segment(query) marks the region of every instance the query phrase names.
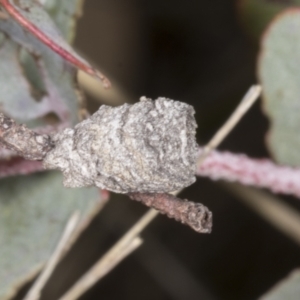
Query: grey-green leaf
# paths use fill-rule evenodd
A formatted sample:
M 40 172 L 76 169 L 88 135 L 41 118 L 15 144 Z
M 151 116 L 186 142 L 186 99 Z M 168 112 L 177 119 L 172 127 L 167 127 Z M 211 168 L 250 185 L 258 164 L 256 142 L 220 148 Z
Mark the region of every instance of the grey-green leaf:
M 49 49 L 33 37 L 24 32 L 20 25 L 14 22 L 8 25 L 0 21 L 0 29 L 8 35 L 11 39 L 6 39 L 5 44 L 7 47 L 8 41 L 16 49 L 23 47 L 36 58 L 29 63 L 27 58 L 24 63 L 38 66 L 30 68 L 38 72 L 36 76 L 42 79 L 42 83 L 46 88 L 46 95 L 41 101 L 49 102 L 48 109 L 45 113 L 53 112 L 57 115 L 61 122 L 76 124 L 78 106 L 76 93 L 74 89 L 75 81 L 75 70 L 67 66 L 63 59 Z M 40 111 L 35 110 L 39 107 L 27 107 L 22 96 L 24 88 L 16 83 L 9 88 L 15 90 L 13 99 L 12 94 L 0 95 L 0 102 L 2 106 L 2 110 L 7 114 L 11 116 L 18 114 L 23 113 L 23 117 L 15 118 L 21 122 L 28 121 L 29 111 L 32 114 L 40 115 Z M 17 67 L 21 68 L 21 64 L 20 57 L 14 52 L 14 62 L 8 61 L 0 56 L 2 63 L 2 68 L 9 69 L 8 64 L 14 64 L 15 68 L 11 70 L 11 76 L 18 72 Z M 30 84 L 37 85 L 38 83 L 32 82 L 27 78 L 26 74 L 19 71 L 20 75 L 14 79 L 18 79 L 27 81 L 27 90 L 26 95 L 30 94 Z M 16 97 L 23 108 L 22 111 L 11 110 L 11 102 L 15 102 Z M 0 82 L 0 90 L 9 83 L 6 79 Z M 31 101 L 37 104 L 37 100 L 32 96 Z M 2 42 L 1 48 L 4 46 Z
M 259 78 L 263 87 L 263 107 L 270 121 L 270 129 L 267 138 L 267 144 L 275 160 L 280 163 L 295 166 L 300 166 L 300 119 L 299 115 L 300 109 L 300 31 L 300 9 L 289 9 L 276 18 L 264 36 L 258 67 Z
M 270 291 L 260 298 L 260 300 L 299 300 L 300 296 L 300 270 L 298 269 L 293 272 L 286 278 L 277 284 Z
M 0 300 L 6 295 L 12 293 L 14 285 L 40 266 L 49 258 L 61 235 L 65 225 L 72 213 L 77 210 L 81 211 L 85 218 L 95 210 L 95 206 L 100 200 L 100 191 L 94 188 L 67 189 L 62 186 L 62 175 L 56 172 L 45 172 L 45 173 L 7 179 L 0 181 L 0 253 Z
M 45 118 L 50 112 L 57 116 L 59 122 L 69 126 L 78 122 L 79 99 L 76 89 L 76 70 L 68 64 L 59 56 L 26 31 L 12 19 L 6 20 L 0 19 L 0 28 L 5 34 L 0 34 L 0 100 L 1 110 L 19 122 L 24 122 L 33 127 L 51 124 L 53 119 Z M 43 3 L 57 25 L 63 32 L 65 36 L 73 36 L 77 17 L 82 8 L 83 0 L 44 0 Z
M 49 14 L 39 2 L 35 0 L 18 0 L 17 2 L 13 0 L 7 0 L 2 2 L 2 6 L 11 17 L 1 21 L 1 29 L 15 37 L 19 34 L 14 30 L 14 21 L 23 27 L 26 31 L 25 36 L 29 38 L 26 44 L 32 46 L 37 55 L 41 55 L 43 54 L 30 37 L 34 37 L 74 67 L 82 70 L 87 73 L 100 79 L 105 87 L 109 87 L 110 85 L 109 81 L 97 70 L 91 66 L 88 62 L 79 55 L 74 50 L 68 43 Z M 72 29 L 75 16 L 70 16 L 74 7 L 69 2 L 69 5 L 65 5 L 60 9 L 64 10 L 64 14 L 55 14 L 57 21 L 64 31 L 65 36 L 70 39 L 67 30 Z M 63 26 L 63 19 L 72 21 L 64 24 L 67 26 Z
M 76 23 L 77 19 L 81 16 L 83 4 L 84 0 L 63 1 L 59 0 L 44 0 L 43 3 L 44 7 L 48 12 L 51 16 L 60 30 L 63 36 L 68 42 L 72 42 L 74 37 Z

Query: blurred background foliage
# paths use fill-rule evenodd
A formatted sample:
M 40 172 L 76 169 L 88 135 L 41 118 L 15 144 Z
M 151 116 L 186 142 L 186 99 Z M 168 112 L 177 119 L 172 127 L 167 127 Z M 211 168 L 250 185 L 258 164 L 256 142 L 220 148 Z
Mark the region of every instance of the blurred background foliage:
M 137 0 L 116 1 L 108 0 L 86 0 L 83 15 L 78 25 L 75 47 L 91 61 L 98 65 L 111 80 L 114 87 L 111 91 L 97 93 L 98 97 L 88 96 L 88 107 L 91 112 L 95 110 L 103 103 L 109 103 L 113 97 L 116 104 L 124 100 L 133 102 L 143 95 L 154 98 L 162 96 L 190 103 L 196 108 L 198 125 L 198 142 L 203 145 L 221 125 L 240 100 L 245 91 L 258 80 L 259 69 L 258 58 L 261 52 L 262 38 L 271 21 L 286 9 L 300 5 L 300 1 L 284 0 L 191 0 L 183 2 L 178 0 L 153 1 Z M 178 223 L 161 216 L 143 233 L 145 244 L 126 260 L 81 299 L 89 299 L 184 299 L 255 299 L 266 292 L 276 283 L 300 265 L 300 229 L 292 235 L 262 215 L 259 207 L 255 209 L 244 199 L 256 196 L 247 188 L 238 193 L 235 186 L 215 183 L 205 179 L 198 179 L 197 183 L 185 190 L 181 196 L 207 205 L 214 213 L 214 227 L 211 235 L 199 235 Z M 43 294 L 43 299 L 55 299 L 64 291 L 102 254 L 107 250 L 146 209 L 122 196 L 112 194 L 112 199 L 90 226 L 57 270 Z M 270 123 L 262 111 L 260 101 L 251 110 L 220 147 L 233 152 L 242 152 L 254 157 L 268 157 L 269 153 L 265 145 L 265 139 Z M 287 204 L 298 217 L 300 201 L 291 197 L 282 197 L 274 200 Z M 267 74 L 274 72 L 272 68 L 267 67 Z

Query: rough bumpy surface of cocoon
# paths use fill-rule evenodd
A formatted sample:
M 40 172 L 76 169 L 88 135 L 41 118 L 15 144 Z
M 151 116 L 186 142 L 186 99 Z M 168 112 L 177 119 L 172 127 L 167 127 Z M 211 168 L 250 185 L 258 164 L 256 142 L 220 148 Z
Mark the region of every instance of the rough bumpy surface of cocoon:
M 155 102 L 142 96 L 141 101 L 133 105 L 125 104 L 116 108 L 103 105 L 94 115 L 80 123 L 73 129 L 66 129 L 52 137 L 55 147 L 45 156 L 44 165 L 47 169 L 60 169 L 64 175 L 64 186 L 69 187 L 79 187 L 95 185 L 101 188 L 120 193 L 141 192 L 148 192 L 153 193 L 174 191 L 190 185 L 195 181 L 197 146 L 195 138 L 196 125 L 193 107 L 184 103 L 164 98 L 158 98 Z

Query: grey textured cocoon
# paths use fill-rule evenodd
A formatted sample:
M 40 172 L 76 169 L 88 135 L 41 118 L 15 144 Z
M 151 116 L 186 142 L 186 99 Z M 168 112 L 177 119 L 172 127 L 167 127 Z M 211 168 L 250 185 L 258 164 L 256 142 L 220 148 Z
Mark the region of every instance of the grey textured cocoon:
M 195 181 L 195 177 L 197 154 L 197 146 L 195 138 L 196 126 L 193 107 L 184 103 L 164 98 L 159 98 L 155 101 L 142 97 L 139 103 L 131 105 L 127 104 L 117 107 L 101 106 L 98 111 L 89 118 L 80 123 L 73 129 L 66 129 L 52 137 L 56 147 L 49 152 L 44 160 L 44 166 L 48 169 L 60 169 L 64 175 L 64 186 L 69 187 L 79 187 L 95 185 L 101 188 L 120 193 L 139 192 L 157 193 L 174 191 L 190 185 Z

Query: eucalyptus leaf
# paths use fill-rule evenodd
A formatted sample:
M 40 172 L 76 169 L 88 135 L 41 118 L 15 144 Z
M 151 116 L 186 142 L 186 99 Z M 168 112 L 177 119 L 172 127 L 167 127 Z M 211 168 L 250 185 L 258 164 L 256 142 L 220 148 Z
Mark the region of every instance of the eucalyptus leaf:
M 300 269 L 293 271 L 289 276 L 278 283 L 268 292 L 259 299 L 262 300 L 299 300 L 300 290 Z
M 60 56 L 70 64 L 77 68 L 82 70 L 87 73 L 100 79 L 105 87 L 109 87 L 110 83 L 107 78 L 94 68 L 71 48 L 63 36 L 48 13 L 41 4 L 41 3 L 35 0 L 20 0 L 16 1 L 12 0 L 1 0 L 2 8 L 8 13 L 11 18 L 4 18 L 2 21 L 3 25 L 1 30 L 7 30 L 11 32 L 14 30 L 12 22 L 16 22 L 31 35 L 41 42 L 54 52 Z M 61 18 L 59 18 L 60 14 L 56 14 L 57 21 L 60 21 L 60 25 L 65 30 L 64 34 L 71 39 L 72 35 L 67 35 L 66 29 L 72 27 L 72 22 L 67 22 L 65 27 L 63 27 Z M 65 6 L 60 9 L 64 9 L 65 13 L 64 19 L 70 19 L 71 5 Z M 14 31 L 14 35 L 15 37 L 18 31 Z M 38 52 L 37 48 L 33 49 Z
M 288 9 L 275 19 L 262 40 L 262 45 L 258 67 L 259 78 L 263 87 L 263 107 L 270 121 L 270 129 L 267 138 L 267 144 L 275 160 L 280 163 L 295 166 L 300 166 L 300 120 L 299 116 L 300 106 L 300 37 L 300 9 Z
M 45 173 L 29 175 L 25 177 L 8 178 L 0 181 L 0 192 L 1 196 L 0 201 L 0 300 L 6 295 L 12 294 L 14 290 L 13 285 L 21 281 L 48 260 L 58 241 L 68 220 L 74 211 L 81 211 L 86 222 L 89 215 L 93 214 L 97 204 L 101 200 L 99 190 L 93 188 L 67 189 L 62 186 L 62 174 L 55 172 L 45 172 Z
M 27 81 L 27 89 L 17 84 L 10 84 L 5 80 L 0 81 L 0 90 L 6 87 L 10 89 L 15 89 L 13 95 L 9 93 L 5 96 L 0 96 L 0 101 L 3 111 L 22 123 L 31 120 L 30 116 L 33 115 L 33 118 L 40 117 L 41 114 L 46 115 L 52 112 L 64 123 L 74 124 L 78 121 L 77 117 L 78 107 L 77 94 L 75 88 L 76 78 L 76 72 L 75 68 L 70 66 L 64 59 L 50 49 L 33 35 L 28 33 L 22 26 L 13 19 L 10 18 L 6 20 L 0 20 L 0 30 L 6 34 L 5 47 L 10 42 L 16 50 L 21 49 L 26 49 L 25 54 L 21 57 L 15 52 L 13 64 L 17 67 L 11 69 L 5 65 L 11 63 L 0 56 L 2 63 L 2 68 L 10 70 L 12 74 L 7 74 L 8 78 L 12 77 L 17 73 L 18 69 L 24 68 L 23 72 L 19 75 L 20 81 Z M 24 1 L 20 1 L 23 6 L 30 5 L 31 10 L 25 14 L 27 18 L 31 17 L 30 21 L 50 35 L 60 47 L 73 51 L 69 45 L 65 42 L 54 22 L 43 8 L 39 5 L 35 6 L 33 1 Z M 32 92 L 34 90 L 39 90 L 41 84 L 45 89 L 43 97 L 37 101 Z M 18 106 L 22 106 L 22 112 L 12 109 L 12 103 L 18 99 Z M 28 99 L 31 94 L 31 108 L 27 104 L 29 101 L 22 97 L 24 93 L 24 88 Z M 29 68 L 33 74 L 30 79 L 26 75 Z M 78 1 L 68 1 L 73 3 L 74 7 L 78 8 Z M 39 108 L 43 102 L 43 111 Z M 33 82 L 32 78 L 39 78 Z M 69 22 L 66 17 L 66 25 Z M 73 16 L 68 17 L 73 19 Z
M 39 101 L 35 100 L 32 94 L 33 88 L 30 83 L 25 77 L 20 64 L 19 55 L 19 47 L 18 45 L 2 35 L 2 40 L 0 46 L 0 87 L 1 93 L 0 97 L 1 99 L 2 109 L 14 119 L 23 121 L 35 119 L 43 116 L 51 111 L 50 101 L 46 97 Z

